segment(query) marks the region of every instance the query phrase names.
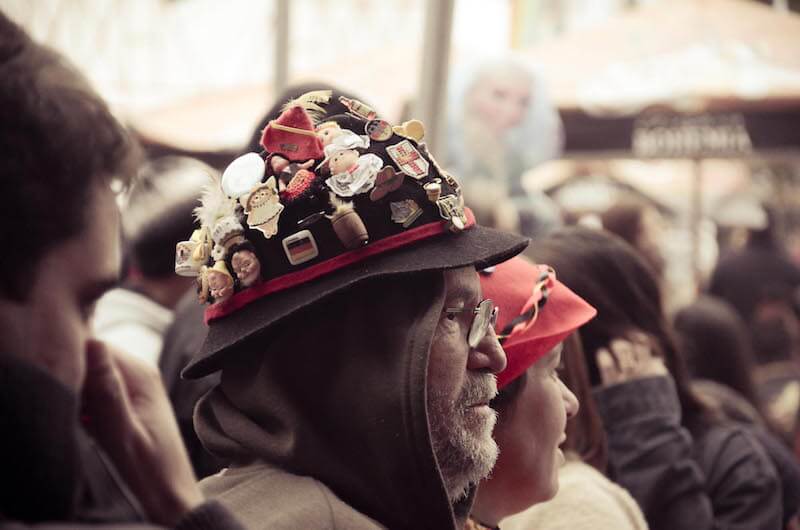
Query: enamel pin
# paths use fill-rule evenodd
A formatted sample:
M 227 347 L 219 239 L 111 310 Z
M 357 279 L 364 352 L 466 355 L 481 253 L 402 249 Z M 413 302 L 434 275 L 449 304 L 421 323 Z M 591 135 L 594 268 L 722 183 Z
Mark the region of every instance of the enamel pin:
M 398 166 L 402 172 L 416 179 L 420 179 L 428 175 L 429 168 L 429 164 L 416 149 L 409 140 L 404 140 L 394 145 L 385 148 L 392 159 Z

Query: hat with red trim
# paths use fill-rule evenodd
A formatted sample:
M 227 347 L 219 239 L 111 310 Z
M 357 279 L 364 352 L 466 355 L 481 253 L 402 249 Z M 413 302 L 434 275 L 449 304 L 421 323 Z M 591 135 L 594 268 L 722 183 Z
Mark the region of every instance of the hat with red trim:
M 484 297 L 492 299 L 499 310 L 496 329 L 507 356 L 507 367 L 498 376 L 498 389 L 502 388 L 518 377 L 565 338 L 596 315 L 597 310 L 555 278 L 555 271 L 545 265 L 536 265 L 521 257 L 516 257 L 482 272 L 480 278 Z
M 439 166 L 422 141 L 424 129 L 418 120 L 394 127 L 362 102 L 342 97 L 334 102 L 330 91 L 315 91 L 287 103 L 281 116 L 269 124 L 313 124 L 315 139 L 323 148 L 287 150 L 274 134 L 265 132 L 262 152 L 244 154 L 229 165 L 220 179 L 206 188 L 196 212 L 201 228 L 187 241 L 179 243 L 175 266 L 181 275 L 197 275 L 199 298 L 209 304 L 204 315 L 210 330 L 200 352 L 182 372 L 185 378 L 198 378 L 222 368 L 228 351 L 249 337 L 307 306 L 364 279 L 419 271 L 442 270 L 472 265 L 482 268 L 505 260 L 521 251 L 529 241 L 523 237 L 478 226 L 464 204 L 459 183 Z M 233 289 L 225 288 L 218 273 L 222 261 L 233 278 Z M 327 106 L 348 111 L 329 116 Z

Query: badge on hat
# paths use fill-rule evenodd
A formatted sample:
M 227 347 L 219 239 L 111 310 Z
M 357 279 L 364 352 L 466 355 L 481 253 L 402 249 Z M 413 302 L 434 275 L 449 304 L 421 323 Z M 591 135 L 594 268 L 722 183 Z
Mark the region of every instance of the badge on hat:
M 429 201 L 433 203 L 437 203 L 441 195 L 441 181 L 438 177 L 431 182 L 424 184 L 423 187 L 425 191 Z
M 467 222 L 467 218 L 459 197 L 455 195 L 447 195 L 440 198 L 436 203 L 439 209 L 440 215 L 442 218 L 450 222 L 450 230 L 454 232 L 461 232 L 466 226 Z
M 282 244 L 285 254 L 291 265 L 298 265 L 307 262 L 315 258 L 320 254 L 315 240 L 312 234 L 309 230 L 302 230 L 283 239 Z
M 340 96 L 339 101 L 353 114 L 358 117 L 368 121 L 375 119 L 377 115 L 376 111 L 364 103 L 357 100 L 348 98 L 344 96 Z
M 423 138 L 425 133 L 424 124 L 419 120 L 413 119 L 403 123 L 402 125 L 393 127 L 393 132 L 403 137 L 415 140 L 416 142 L 420 142 Z
M 207 230 L 202 228 L 193 231 L 192 235 L 188 241 L 181 241 L 176 244 L 175 269 L 176 274 L 187 277 L 195 277 L 200 275 L 201 269 L 206 263 L 209 256 L 207 236 Z
M 356 211 L 352 202 L 340 200 L 334 195 L 330 195 L 331 204 L 334 208 L 334 213 L 327 217 L 331 220 L 334 231 L 341 242 L 347 249 L 356 249 L 368 243 L 369 238 L 367 229 L 362 219 Z
M 391 202 L 390 206 L 392 214 L 391 219 L 405 228 L 407 228 L 422 214 L 422 210 L 416 202 L 412 199 L 406 199 L 406 200 L 395 202 Z
M 244 211 L 248 214 L 247 221 L 249 227 L 261 231 L 267 239 L 275 235 L 278 229 L 278 219 L 284 207 L 280 202 L 274 176 L 269 178 L 266 183 L 260 185 L 253 189 L 249 196 Z
M 229 198 L 237 199 L 249 193 L 254 187 L 260 183 L 265 173 L 265 164 L 261 157 L 256 153 L 251 152 L 240 156 L 228 165 L 223 173 L 221 181 L 222 189 Z
M 392 127 L 387 121 L 376 119 L 374 120 L 370 120 L 365 126 L 365 132 L 372 141 L 385 141 L 391 138 L 393 131 Z
M 386 147 L 386 151 L 392 159 L 404 173 L 416 179 L 420 179 L 428 175 L 429 168 L 429 164 L 419 153 L 409 140 L 404 140 L 394 145 Z
M 370 194 L 370 199 L 373 201 L 378 201 L 384 197 L 389 193 L 399 188 L 403 182 L 403 174 L 395 171 L 393 167 L 387 166 L 381 170 L 378 174 L 375 182 L 375 186 Z
M 303 161 L 322 158 L 322 143 L 317 135 L 311 118 L 303 107 L 298 104 L 285 109 L 277 119 L 269 122 L 262 135 L 261 144 L 267 152 L 280 155 L 291 161 Z

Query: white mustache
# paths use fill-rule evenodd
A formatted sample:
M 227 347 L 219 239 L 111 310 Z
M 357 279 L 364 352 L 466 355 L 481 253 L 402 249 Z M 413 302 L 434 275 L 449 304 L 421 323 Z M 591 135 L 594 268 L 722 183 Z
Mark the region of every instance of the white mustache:
M 483 374 L 479 375 L 468 375 L 468 378 L 457 401 L 458 405 L 465 407 L 480 403 L 487 403 L 493 399 L 498 394 L 496 378 L 494 374 Z

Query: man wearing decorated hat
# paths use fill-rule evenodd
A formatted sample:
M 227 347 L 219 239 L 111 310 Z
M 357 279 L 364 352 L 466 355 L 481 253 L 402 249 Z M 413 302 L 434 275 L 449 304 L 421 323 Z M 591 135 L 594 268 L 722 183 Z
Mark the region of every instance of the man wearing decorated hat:
M 491 326 L 497 316 L 492 302 L 481 297 L 477 270 L 517 255 L 528 242 L 524 238 L 476 226 L 463 201 L 458 182 L 439 167 L 423 143 L 424 128 L 417 120 L 393 127 L 361 102 L 317 91 L 288 102 L 283 115 L 268 124 L 262 139 L 263 152 L 243 155 L 228 167 L 219 183 L 207 189 L 196 215 L 203 225 L 194 249 L 207 258 L 195 268 L 201 297 L 210 303 L 205 312 L 209 331 L 202 349 L 184 371 L 184 377 L 196 378 L 221 370 L 221 383 L 197 403 L 195 429 L 206 448 L 231 465 L 201 483 L 204 492 L 227 505 L 252 528 L 461 528 L 469 511 L 476 483 L 490 472 L 498 452 L 491 433 L 496 416 L 487 404 L 496 394 L 495 376 L 507 363 Z M 215 226 L 224 219 L 238 219 L 260 272 L 257 281 L 244 282 L 235 267 L 237 247 L 225 248 L 214 240 Z M 207 275 L 222 262 L 232 274 L 234 294 L 216 298 L 208 289 Z M 310 128 L 301 115 L 306 113 L 320 142 L 309 142 L 307 133 L 272 143 L 274 124 L 285 126 L 288 116 L 306 132 Z M 258 193 L 267 213 L 252 221 L 251 195 Z M 276 156 L 304 166 L 286 179 Z M 310 151 L 301 145 L 322 147 L 311 161 L 289 154 Z

